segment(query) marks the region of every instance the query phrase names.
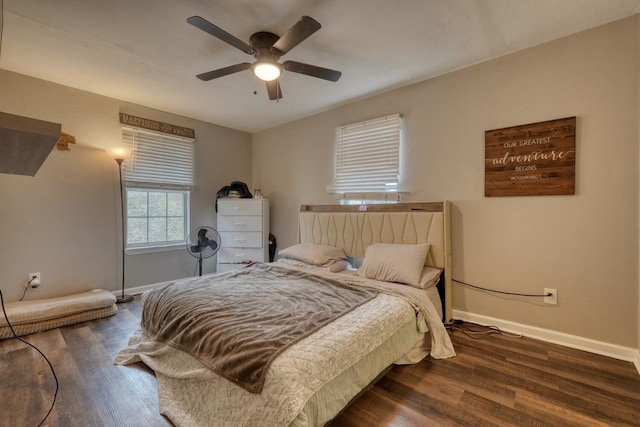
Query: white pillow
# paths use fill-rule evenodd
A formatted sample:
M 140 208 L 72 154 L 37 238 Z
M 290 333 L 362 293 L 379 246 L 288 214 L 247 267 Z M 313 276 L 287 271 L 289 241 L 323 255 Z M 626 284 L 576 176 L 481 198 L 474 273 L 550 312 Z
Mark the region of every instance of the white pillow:
M 339 272 L 346 269 L 351 265 L 345 260 L 332 260 L 322 265 L 318 265 L 306 263 L 306 262 L 291 258 L 282 257 L 278 259 L 278 262 L 289 265 L 300 267 L 333 272 Z
M 383 281 L 401 283 L 419 287 L 422 271 L 430 246 L 429 244 L 392 244 L 376 243 L 366 248 L 364 260 L 362 265 L 358 270 L 358 275 L 372 279 Z
M 346 259 L 346 255 L 342 249 L 333 246 L 313 244 L 297 244 L 279 251 L 279 256 L 282 257 L 291 258 L 306 262 L 307 264 L 322 265 L 326 264 L 330 261 Z

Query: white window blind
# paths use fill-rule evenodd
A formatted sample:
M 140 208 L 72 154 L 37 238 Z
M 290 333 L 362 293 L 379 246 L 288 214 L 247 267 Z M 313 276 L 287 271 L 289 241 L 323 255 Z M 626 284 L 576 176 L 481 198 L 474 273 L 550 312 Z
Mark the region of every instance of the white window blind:
M 388 116 L 336 128 L 336 149 L 335 192 L 345 194 L 359 194 L 374 193 L 397 192 L 399 176 L 399 160 L 401 116 L 398 114 Z
M 122 139 L 124 143 L 133 149 L 133 155 L 123 163 L 123 180 L 128 187 L 134 187 L 157 188 L 192 191 L 194 187 L 194 139 L 175 136 L 158 132 L 149 131 L 137 128 L 122 127 Z

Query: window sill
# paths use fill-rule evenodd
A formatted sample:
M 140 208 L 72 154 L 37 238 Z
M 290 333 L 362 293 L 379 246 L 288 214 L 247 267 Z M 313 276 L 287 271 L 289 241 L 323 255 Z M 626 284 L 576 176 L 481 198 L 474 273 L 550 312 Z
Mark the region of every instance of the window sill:
M 126 255 L 136 255 L 141 254 L 163 252 L 184 250 L 185 248 L 184 244 L 180 243 L 181 244 L 174 244 L 163 246 L 154 246 L 144 247 L 128 248 L 124 251 Z

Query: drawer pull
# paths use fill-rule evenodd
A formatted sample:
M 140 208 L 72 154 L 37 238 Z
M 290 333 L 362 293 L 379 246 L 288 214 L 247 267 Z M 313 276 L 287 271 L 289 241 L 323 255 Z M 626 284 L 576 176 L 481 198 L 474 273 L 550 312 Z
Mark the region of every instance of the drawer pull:
M 233 225 L 238 226 L 246 226 L 246 223 L 243 223 L 237 222 Z
M 247 239 L 243 238 L 236 238 L 235 241 L 240 243 L 244 243 L 247 242 Z
M 233 255 L 237 258 L 245 257 L 245 254 L 243 253 L 240 253 Z

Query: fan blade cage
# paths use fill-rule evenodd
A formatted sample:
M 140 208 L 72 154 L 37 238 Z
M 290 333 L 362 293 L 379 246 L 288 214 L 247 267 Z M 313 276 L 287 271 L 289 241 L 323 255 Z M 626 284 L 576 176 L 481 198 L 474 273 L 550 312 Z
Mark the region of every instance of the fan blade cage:
M 209 258 L 216 254 L 220 248 L 221 242 L 221 238 L 218 232 L 214 229 L 210 227 L 197 227 L 190 232 L 186 240 L 186 248 L 188 253 L 195 257 L 202 258 Z

